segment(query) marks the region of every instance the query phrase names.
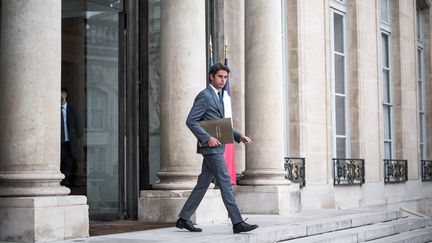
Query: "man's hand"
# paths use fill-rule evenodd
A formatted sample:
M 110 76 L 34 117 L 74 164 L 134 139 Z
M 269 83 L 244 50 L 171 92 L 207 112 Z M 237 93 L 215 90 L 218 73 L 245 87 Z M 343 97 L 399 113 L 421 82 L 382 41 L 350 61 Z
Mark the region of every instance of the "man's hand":
M 221 144 L 218 139 L 217 139 L 214 137 L 210 137 L 208 141 L 207 142 L 208 146 L 214 148 L 212 147 L 217 147 L 221 145 Z
M 252 141 L 250 137 L 249 139 L 249 137 L 245 135 L 241 135 L 240 140 L 244 145 L 247 145 L 251 143 Z

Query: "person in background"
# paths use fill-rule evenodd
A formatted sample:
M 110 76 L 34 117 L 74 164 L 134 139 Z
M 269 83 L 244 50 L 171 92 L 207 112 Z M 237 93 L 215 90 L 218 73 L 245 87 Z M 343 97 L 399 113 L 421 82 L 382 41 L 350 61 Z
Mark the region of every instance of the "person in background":
M 61 92 L 61 164 L 60 168 L 61 172 L 65 175 L 65 177 L 60 184 L 67 187 L 70 187 L 72 182 L 71 173 L 73 167 L 75 162 L 82 160 L 81 152 L 79 142 L 79 140 L 82 136 L 83 130 L 81 126 L 77 115 L 75 111 L 71 105 L 67 103 L 67 96 L 68 94 L 66 89 L 62 87 Z

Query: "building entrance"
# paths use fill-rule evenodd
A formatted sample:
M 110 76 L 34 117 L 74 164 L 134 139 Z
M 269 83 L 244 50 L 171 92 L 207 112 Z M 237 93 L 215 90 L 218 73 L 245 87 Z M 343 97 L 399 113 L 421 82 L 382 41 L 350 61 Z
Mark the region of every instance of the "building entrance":
M 125 39 L 124 26 L 124 15 L 122 11 L 123 1 L 90 1 L 62 0 L 62 86 L 67 92 L 67 105 L 74 108 L 76 115 L 76 128 L 70 128 L 79 131 L 78 143 L 81 156 L 74 159 L 70 173 L 70 182 L 71 194 L 86 195 L 88 200 L 90 220 L 113 220 L 122 218 L 122 196 L 126 186 L 122 177 L 124 170 L 123 142 L 124 138 L 121 127 L 124 116 L 122 109 L 124 105 L 124 78 L 125 52 L 122 47 Z

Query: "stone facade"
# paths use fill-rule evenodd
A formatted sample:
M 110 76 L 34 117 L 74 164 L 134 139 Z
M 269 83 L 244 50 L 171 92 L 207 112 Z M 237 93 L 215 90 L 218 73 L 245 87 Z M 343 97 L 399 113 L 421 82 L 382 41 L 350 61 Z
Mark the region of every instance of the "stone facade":
M 244 176 L 235 190 L 241 213 L 271 214 L 284 215 L 307 209 L 342 208 L 366 208 L 395 209 L 403 207 L 432 216 L 432 181 L 422 181 L 419 136 L 419 89 L 416 77 L 419 66 L 417 55 L 416 8 L 422 8 L 424 30 L 425 112 L 426 159 L 432 159 L 432 78 L 431 28 L 432 14 L 430 0 L 391 0 L 391 52 L 393 110 L 394 158 L 408 160 L 408 180 L 402 183 L 384 184 L 384 150 L 382 60 L 380 1 L 360 0 L 293 0 L 282 3 L 278 0 L 220 0 L 218 4 L 218 32 L 216 60 L 221 61 L 223 56 L 221 51 L 226 37 L 230 60 L 234 121 L 234 126 L 252 137 L 253 143 L 246 148 L 237 146 L 237 173 Z M 88 206 L 85 196 L 68 196 L 69 190 L 59 185 L 62 176 L 59 170 L 59 123 L 58 108 L 61 79 L 61 6 L 59 1 L 49 0 L 35 3 L 21 0 L 5 0 L 0 3 L 1 18 L 0 75 L 0 138 L 0 240 L 41 241 L 88 236 Z M 193 187 L 201 168 L 201 157 L 196 152 L 196 140 L 184 124 L 195 95 L 206 86 L 206 3 L 200 0 L 178 1 L 149 1 L 149 30 L 148 57 L 148 75 L 149 117 L 150 181 L 154 189 L 140 192 L 138 219 L 150 222 L 174 222 L 180 209 Z M 346 72 L 348 158 L 365 159 L 365 184 L 340 187 L 333 185 L 335 149 L 333 61 L 332 56 L 332 15 L 334 11 L 342 12 L 345 18 Z M 222 222 L 227 220 L 219 191 L 210 189 L 192 220 L 198 223 Z M 301 188 L 285 178 L 284 156 L 306 158 L 306 186 Z M 72 218 L 71 223 L 66 223 L 64 218 Z M 33 216 L 34 221 L 24 220 Z M 284 63 L 284 49 L 287 55 Z
M 420 173 L 418 110 L 418 89 L 416 79 L 418 64 L 416 54 L 416 1 L 392 1 L 392 45 L 391 50 L 394 108 L 395 158 L 408 160 L 408 182 L 399 184 L 383 184 L 383 146 L 381 62 L 380 23 L 379 1 L 345 1 L 346 14 L 347 72 L 349 104 L 349 117 L 351 158 L 365 158 L 365 168 L 366 182 L 362 186 L 340 187 L 333 186 L 332 143 L 332 115 L 333 111 L 332 96 L 331 59 L 329 55 L 331 34 L 329 26 L 331 22 L 329 18 L 332 1 L 291 1 L 287 7 L 288 18 L 289 74 L 289 150 L 290 156 L 301 156 L 306 158 L 306 186 L 301 191 L 302 209 L 329 208 L 345 208 L 368 207 L 393 208 L 404 206 L 427 213 L 424 201 L 432 197 L 430 182 L 421 182 Z M 430 1 L 422 1 L 424 9 L 425 42 L 430 44 L 430 17 Z M 430 52 L 426 47 L 427 53 L 425 59 L 425 71 L 429 75 L 431 71 Z M 425 78 L 427 87 L 425 91 L 430 95 L 430 75 Z M 430 110 L 426 110 L 426 123 L 430 123 Z M 427 142 L 429 160 L 431 155 L 431 143 Z M 427 125 L 426 133 L 430 142 L 430 125 Z M 430 103 L 426 97 L 426 107 Z

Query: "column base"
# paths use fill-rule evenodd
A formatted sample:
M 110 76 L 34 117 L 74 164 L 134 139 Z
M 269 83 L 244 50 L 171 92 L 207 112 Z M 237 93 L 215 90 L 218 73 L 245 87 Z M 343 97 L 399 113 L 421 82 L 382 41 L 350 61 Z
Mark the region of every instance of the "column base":
M 160 171 L 157 175 L 159 177 L 160 181 L 152 186 L 153 189 L 158 190 L 166 190 L 170 191 L 177 190 L 191 190 L 195 187 L 199 173 L 195 173 L 191 172 L 192 173 L 184 172 L 164 172 Z
M 301 211 L 301 194 L 298 184 L 292 184 L 290 185 L 259 186 L 237 186 L 235 193 L 237 203 L 241 213 L 250 214 L 262 214 L 281 215 L 285 215 Z
M 138 203 L 138 217 L 139 221 L 155 223 L 175 223 L 183 206 L 190 194 L 191 190 L 150 190 L 146 191 L 141 191 Z M 209 189 L 206 193 L 195 213 L 192 216 L 191 221 L 196 224 L 218 223 L 225 222 L 229 222 L 228 214 L 222 200 L 220 190 L 213 189 Z
M 241 185 L 249 185 L 254 186 L 261 185 L 259 186 L 274 185 L 287 185 L 291 184 L 291 181 L 285 178 L 286 174 L 287 173 L 283 170 L 247 170 L 243 172 L 244 180 L 243 178 L 240 182 Z
M 58 196 L 67 195 L 70 193 L 70 189 L 66 187 L 59 185 L 60 181 L 64 178 L 64 175 L 60 173 L 60 171 L 53 172 L 51 171 L 34 171 L 30 172 L 22 171 L 0 171 L 0 196 L 13 197 L 25 197 L 48 196 Z
M 0 197 L 0 241 L 39 242 L 51 241 L 85 237 L 89 237 L 89 224 L 88 207 L 85 196 L 52 196 L 48 197 Z

